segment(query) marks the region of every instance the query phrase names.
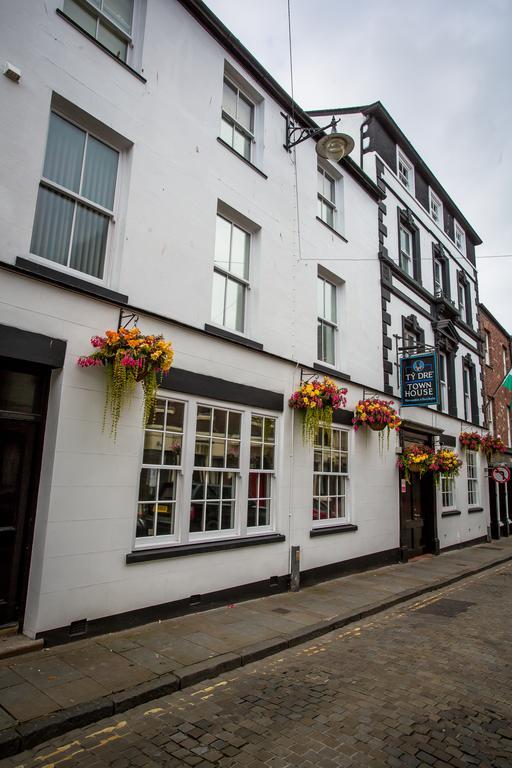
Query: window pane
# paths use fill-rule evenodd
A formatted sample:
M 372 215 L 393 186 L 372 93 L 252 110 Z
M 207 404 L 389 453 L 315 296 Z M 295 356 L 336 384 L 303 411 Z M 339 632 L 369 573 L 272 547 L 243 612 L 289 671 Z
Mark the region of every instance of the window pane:
M 225 111 L 229 113 L 232 117 L 236 117 L 236 108 L 237 92 L 228 82 L 224 81 L 223 90 L 223 97 L 222 106 Z
M 225 437 L 226 433 L 227 421 L 227 412 L 218 408 L 214 409 L 213 422 L 213 435 L 217 437 Z
M 324 354 L 323 361 L 328 363 L 334 366 L 335 358 L 335 330 L 332 326 L 324 325 L 323 328 L 323 348 Z
M 211 467 L 225 467 L 225 449 L 226 445 L 224 440 L 213 440 L 211 448 Z
M 325 284 L 323 279 L 319 277 L 317 280 L 317 307 L 318 315 L 323 318 L 325 315 L 324 290 L 324 284 Z
M 83 196 L 111 210 L 113 209 L 119 153 L 89 135 L 87 144 L 82 191 Z
M 156 499 L 158 476 L 158 469 L 142 469 L 141 472 L 139 490 L 139 501 L 150 501 Z
M 63 11 L 71 18 L 83 29 L 95 38 L 96 32 L 96 16 L 93 14 L 87 11 L 74 0 L 64 0 Z
M 234 275 L 248 279 L 249 249 L 249 234 L 233 224 L 232 232 L 231 257 L 229 271 Z
M 157 399 L 154 407 L 151 413 L 148 423 L 147 427 L 150 429 L 158 429 L 162 430 L 164 425 L 165 411 L 165 400 Z
M 260 469 L 262 466 L 262 444 L 251 444 L 250 449 L 250 469 Z
M 203 406 L 199 406 L 197 413 L 197 426 L 196 430 L 198 435 L 211 435 L 211 425 L 212 409 L 208 407 Z
M 78 204 L 76 215 L 70 264 L 72 268 L 98 278 L 103 276 L 104 259 L 105 255 L 109 221 L 107 217 Z
M 216 228 L 214 261 L 225 270 L 229 272 L 229 267 L 231 243 L 231 232 L 232 224 L 225 219 L 217 215 Z
M 38 385 L 38 375 L 19 371 L 6 370 L 2 369 L 0 376 L 0 410 L 12 411 L 24 413 L 40 413 L 42 409 L 40 388 Z
M 165 435 L 163 464 L 168 465 L 181 465 L 181 457 L 182 441 L 181 437 L 170 434 Z
M 214 531 L 219 529 L 220 515 L 220 507 L 219 503 L 206 503 L 205 528 L 206 531 Z
M 226 282 L 226 287 L 227 291 L 226 298 L 225 321 L 224 323 L 225 327 L 242 332 L 244 329 L 244 287 L 238 283 L 228 279 Z
M 326 296 L 326 313 L 325 318 L 336 324 L 336 287 L 333 283 L 325 282 Z
M 258 507 L 258 525 L 263 526 L 270 525 L 270 499 L 264 499 L 260 501 Z
M 274 446 L 270 445 L 265 445 L 263 451 L 263 469 L 269 470 L 274 468 Z
M 184 403 L 180 403 L 175 401 L 169 401 L 167 407 L 167 418 L 166 427 L 169 431 L 181 433 L 183 432 L 184 408 Z
M 253 500 L 248 500 L 248 506 L 247 527 L 253 527 L 258 524 L 257 519 L 257 501 Z
M 263 416 L 253 415 L 251 421 L 251 440 L 263 440 Z
M 162 458 L 162 451 L 163 437 L 161 432 L 154 432 L 146 431 L 144 443 L 143 462 L 145 464 L 161 464 Z
M 97 40 L 101 43 L 118 58 L 126 62 L 127 54 L 127 43 L 115 34 L 100 21 L 98 29 L 98 33 Z
M 154 528 L 155 512 L 156 504 L 139 504 L 137 512 L 136 535 L 138 537 L 154 536 Z
M 246 100 L 242 94 L 239 94 L 238 109 L 237 118 L 239 123 L 249 131 L 252 133 L 253 127 L 253 106 L 250 102 Z
M 129 34 L 131 32 L 133 12 L 133 0 L 103 0 L 103 10 L 116 24 Z
M 222 505 L 221 529 L 232 529 L 234 526 L 234 502 L 224 502 Z
M 229 412 L 228 429 L 228 436 L 231 438 L 240 438 L 241 414 L 234 412 Z
M 54 113 L 51 112 L 43 175 L 47 178 L 75 192 L 79 191 L 80 180 L 85 140 L 86 135 L 84 131 L 78 128 Z
M 200 532 L 203 528 L 203 524 L 204 504 L 195 502 L 191 502 L 190 519 L 190 532 Z
M 224 276 L 214 271 L 213 282 L 212 315 L 212 321 L 219 325 L 224 325 L 224 305 L 225 301 L 226 279 Z
M 159 475 L 159 485 L 158 496 L 159 500 L 174 500 L 176 497 L 176 470 L 160 470 Z
M 245 134 L 235 127 L 234 130 L 234 137 L 233 148 L 240 154 L 248 160 L 250 160 L 251 146 L 251 141 Z
M 174 516 L 173 512 L 174 508 L 174 504 L 157 504 L 157 526 L 156 535 L 171 535 L 174 531 Z
M 75 204 L 63 196 L 41 186 L 39 189 L 34 224 L 30 249 L 31 253 L 35 254 L 60 264 L 66 265 L 68 260 L 69 243 Z
M 264 438 L 265 442 L 271 443 L 275 443 L 275 419 L 270 417 L 266 417 L 264 425 Z
M 325 204 L 324 203 L 323 209 L 324 207 L 324 214 L 323 218 L 324 220 L 329 226 L 334 227 L 334 210 L 330 207 Z
M 195 451 L 194 466 L 210 466 L 210 440 L 205 440 L 197 439 L 195 446 Z
M 229 122 L 223 117 L 221 120 L 221 132 L 220 136 L 225 142 L 231 146 L 233 146 L 234 141 L 233 136 L 233 125 Z
M 238 468 L 240 461 L 240 443 L 236 441 L 227 441 L 226 462 L 226 466 L 234 468 Z

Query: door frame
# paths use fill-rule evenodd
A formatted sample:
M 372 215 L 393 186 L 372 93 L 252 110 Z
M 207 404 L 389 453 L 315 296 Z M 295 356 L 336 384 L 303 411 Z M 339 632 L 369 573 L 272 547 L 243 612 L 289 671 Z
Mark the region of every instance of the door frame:
M 16 578 L 17 582 L 17 615 L 9 624 L 17 622 L 21 630 L 23 626 L 25 612 L 32 555 L 42 460 L 51 376 L 51 368 L 42 364 L 32 363 L 10 358 L 0 357 L 0 370 L 11 370 L 35 374 L 39 379 L 41 408 L 38 414 L 28 414 L 0 409 L 0 432 L 3 422 L 29 422 L 35 425 L 34 429 L 31 461 L 27 471 L 31 474 L 28 480 L 27 491 L 26 510 L 24 519 L 20 545 L 21 550 Z
M 428 487 L 428 496 L 422 509 L 422 515 L 424 522 L 424 528 L 428 533 L 428 542 L 425 553 L 437 555 L 440 553 L 440 545 L 438 533 L 437 506 L 437 497 L 433 475 L 428 473 L 421 479 L 417 476 L 413 476 L 413 482 L 421 483 L 424 489 Z M 405 427 L 400 430 L 400 442 L 403 451 L 405 440 L 408 440 L 434 448 L 434 434 L 420 430 Z M 408 562 L 410 548 L 403 544 L 402 531 L 402 511 L 403 495 L 401 485 L 403 479 L 403 473 L 399 472 L 399 543 L 401 562 Z

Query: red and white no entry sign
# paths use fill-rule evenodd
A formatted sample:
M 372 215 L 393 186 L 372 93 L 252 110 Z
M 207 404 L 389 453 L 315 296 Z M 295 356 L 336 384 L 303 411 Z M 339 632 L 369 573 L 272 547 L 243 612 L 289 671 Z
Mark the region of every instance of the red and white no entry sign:
M 500 466 L 492 469 L 492 477 L 496 482 L 501 483 L 506 483 L 510 481 L 511 475 L 511 471 L 509 467 L 505 466 Z

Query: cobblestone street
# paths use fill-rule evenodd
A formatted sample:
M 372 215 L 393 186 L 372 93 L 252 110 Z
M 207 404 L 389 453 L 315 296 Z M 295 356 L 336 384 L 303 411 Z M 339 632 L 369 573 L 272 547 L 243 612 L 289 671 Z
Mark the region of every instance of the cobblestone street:
M 470 766 L 512 767 L 512 675 L 509 657 L 512 625 L 512 564 L 505 564 L 440 591 L 233 672 L 72 733 L 2 762 L 3 767 L 46 768 L 61 766 L 68 768 L 178 766 L 257 768 L 257 766 L 315 768 L 338 766 L 414 768 L 420 766 L 463 768 Z

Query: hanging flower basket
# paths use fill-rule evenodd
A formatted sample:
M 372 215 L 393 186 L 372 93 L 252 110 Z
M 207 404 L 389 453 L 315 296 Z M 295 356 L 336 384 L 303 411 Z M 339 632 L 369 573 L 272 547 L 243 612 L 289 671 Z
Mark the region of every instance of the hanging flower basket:
M 172 345 L 163 339 L 163 335 L 143 335 L 137 326 L 129 330 L 121 326 L 118 331 L 107 330 L 104 336 L 95 336 L 91 338 L 91 343 L 95 350 L 91 355 L 79 357 L 78 362 L 79 367 L 105 366 L 107 378 L 103 428 L 104 430 L 108 411 L 110 415 L 111 427 L 110 435 L 116 438 L 118 424 L 124 402 L 133 391 L 138 382 L 142 383 L 144 396 L 143 427 L 146 426 L 155 402 L 157 389 L 163 373 L 170 369 L 173 359 Z
M 459 441 L 462 446 L 468 450 L 474 451 L 478 451 L 481 446 L 481 441 L 482 439 L 480 433 L 473 431 L 475 432 L 461 432 L 459 436 Z
M 493 459 L 495 455 L 505 452 L 505 445 L 503 441 L 499 436 L 495 437 L 490 434 L 488 434 L 481 438 L 480 446 L 482 451 L 486 456 L 489 463 Z
M 403 470 L 406 482 L 410 483 L 410 473 L 416 473 L 422 476 L 432 469 L 432 461 L 435 454 L 433 449 L 428 446 L 422 445 L 411 445 L 404 449 L 397 461 L 397 465 L 399 469 Z
M 460 468 L 462 463 L 455 451 L 451 450 L 452 449 L 441 448 L 432 456 L 431 470 L 435 473 L 434 477 L 437 485 L 439 484 L 439 476 L 443 476 L 453 478 L 459 475 Z
M 393 401 L 387 401 L 374 398 L 368 398 L 357 403 L 352 421 L 355 431 L 358 431 L 361 426 L 365 425 L 374 431 L 379 431 L 388 430 L 388 436 L 391 429 L 399 429 L 401 424 L 401 420 L 394 407 Z
M 331 427 L 333 412 L 346 404 L 347 388 L 338 388 L 330 378 L 324 377 L 322 382 L 317 378 L 302 383 L 289 399 L 289 407 L 299 410 L 302 414 L 303 420 L 303 444 L 313 444 L 321 422 L 327 426 Z

